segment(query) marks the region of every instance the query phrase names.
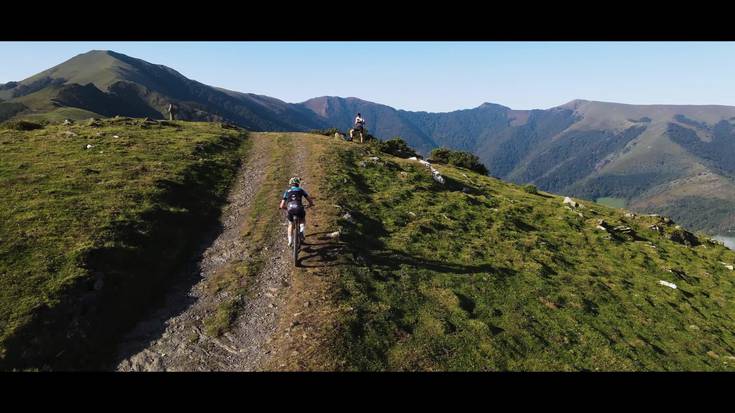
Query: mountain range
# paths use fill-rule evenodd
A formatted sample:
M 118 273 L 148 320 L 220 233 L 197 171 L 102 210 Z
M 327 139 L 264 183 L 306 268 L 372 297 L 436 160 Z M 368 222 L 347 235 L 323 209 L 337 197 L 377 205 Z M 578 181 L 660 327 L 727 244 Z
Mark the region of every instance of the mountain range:
M 21 81 L 0 85 L 0 121 L 21 118 L 55 120 L 120 116 L 164 118 L 169 102 L 177 105 L 177 118 L 196 121 L 230 122 L 254 131 L 302 131 L 335 127 L 342 130 L 349 129 L 356 112 L 362 113 L 370 133 L 381 138 L 401 137 L 423 154 L 439 146 L 476 153 L 494 176 L 516 183 L 532 183 L 544 190 L 593 200 L 638 211 L 669 215 L 686 226 L 711 233 L 725 233 L 735 229 L 735 107 L 710 105 L 639 105 L 577 100 L 550 109 L 516 110 L 497 104 L 485 103 L 476 108 L 440 113 L 406 111 L 352 97 L 318 97 L 299 103 L 289 103 L 267 96 L 232 91 L 203 84 L 185 77 L 173 69 L 110 51 L 90 51 Z

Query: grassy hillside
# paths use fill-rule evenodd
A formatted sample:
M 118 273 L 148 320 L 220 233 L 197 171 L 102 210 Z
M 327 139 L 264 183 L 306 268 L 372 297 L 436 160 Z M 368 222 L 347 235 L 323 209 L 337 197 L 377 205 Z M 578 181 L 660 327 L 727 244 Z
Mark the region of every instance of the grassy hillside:
M 352 265 L 342 268 L 341 299 L 348 315 L 341 321 L 346 325 L 339 342 L 340 351 L 354 369 L 365 370 L 734 370 L 735 362 L 735 273 L 725 266 L 735 264 L 735 252 L 702 237 L 685 242 L 687 234 L 666 218 L 635 215 L 586 201 L 579 207 L 564 206 L 562 197 L 540 193 L 454 167 L 435 165 L 447 181 L 445 185 L 434 182 L 428 170 L 417 162 L 396 158 L 369 148 L 344 145 L 333 149 L 334 170 L 329 176 L 332 200 L 341 207 L 342 236 L 352 250 Z M 663 285 L 659 281 L 675 283 L 676 289 Z
M 117 336 L 154 298 L 170 273 L 181 264 L 200 240 L 202 231 L 214 223 L 244 148 L 244 131 L 213 124 L 157 122 L 120 118 L 70 125 L 51 125 L 29 132 L 0 127 L 0 245 L 0 368 L 87 368 L 104 356 Z

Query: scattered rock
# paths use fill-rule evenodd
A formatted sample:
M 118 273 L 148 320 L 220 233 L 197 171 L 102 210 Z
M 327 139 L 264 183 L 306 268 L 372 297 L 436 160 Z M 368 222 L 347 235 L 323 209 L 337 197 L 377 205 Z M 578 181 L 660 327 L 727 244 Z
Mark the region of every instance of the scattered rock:
M 331 239 L 335 239 L 339 238 L 340 234 L 340 231 L 336 231 L 327 235 L 327 237 Z
M 719 262 L 722 264 L 728 269 L 732 271 L 735 267 L 731 264 L 728 264 L 724 262 Z
M 673 241 L 689 247 L 700 245 L 698 238 L 692 233 L 682 229 L 676 229 L 670 234 L 669 239 Z
M 94 145 L 88 144 L 87 144 L 85 148 L 86 149 L 90 149 L 94 147 Z
M 677 289 L 677 288 L 676 284 L 672 283 L 662 280 L 660 280 L 659 283 L 661 285 L 669 287 L 673 289 Z
M 627 218 L 636 218 L 637 216 L 636 214 L 629 212 L 628 212 L 623 215 Z
M 663 234 L 664 233 L 664 229 L 660 226 L 655 224 L 648 227 L 651 230 L 658 232 L 659 234 Z
M 63 123 L 61 124 L 65 125 L 69 125 L 73 124 L 73 121 L 70 119 L 64 119 Z
M 675 275 L 680 279 L 684 280 L 685 281 L 690 281 L 690 277 L 682 270 L 681 269 L 671 268 L 673 269 L 668 269 L 668 271 Z
M 348 221 L 350 222 L 354 222 L 352 217 L 350 213 L 348 212 L 346 212 L 342 217 L 343 219 Z
M 635 237 L 635 232 L 631 227 L 627 226 L 617 226 L 613 228 L 613 231 L 619 233 L 629 235 Z
M 580 205 L 578 203 L 573 200 L 569 197 L 565 197 L 562 204 L 569 205 L 574 208 L 576 208 Z

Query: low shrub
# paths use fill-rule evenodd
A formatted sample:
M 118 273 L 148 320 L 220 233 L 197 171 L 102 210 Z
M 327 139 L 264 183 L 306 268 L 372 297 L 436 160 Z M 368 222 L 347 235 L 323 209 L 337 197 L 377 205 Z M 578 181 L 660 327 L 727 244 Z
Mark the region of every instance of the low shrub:
M 428 162 L 441 163 L 464 168 L 486 175 L 489 173 L 488 169 L 482 164 L 477 156 L 469 152 L 452 150 L 447 148 L 437 148 L 431 151 L 431 158 Z

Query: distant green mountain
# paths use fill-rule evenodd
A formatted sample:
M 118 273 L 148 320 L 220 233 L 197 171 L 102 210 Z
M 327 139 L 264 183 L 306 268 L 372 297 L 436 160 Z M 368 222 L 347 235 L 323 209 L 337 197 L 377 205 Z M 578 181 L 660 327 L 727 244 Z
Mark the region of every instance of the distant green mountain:
M 110 51 L 92 51 L 77 56 L 59 65 L 19 82 L 11 82 L 0 87 L 0 96 L 5 107 L 10 103 L 21 103 L 28 109 L 19 113 L 8 106 L 4 111 L 15 116 L 33 113 L 46 113 L 62 107 L 76 107 L 106 116 L 145 116 L 162 119 L 170 102 L 177 106 L 179 115 L 182 119 L 208 121 L 227 121 L 255 130 L 301 130 L 321 124 L 309 111 L 266 96 L 233 92 L 205 85 L 189 79 L 172 69 Z
M 517 183 L 534 183 L 541 189 L 625 206 L 633 210 L 668 214 L 690 227 L 712 233 L 724 233 L 735 229 L 735 106 L 635 105 L 577 100 L 546 110 L 517 110 L 487 102 L 476 108 L 443 113 L 413 112 L 355 98 L 324 96 L 297 103 L 288 103 L 266 96 L 236 92 L 210 86 L 188 79 L 173 69 L 110 51 L 90 51 L 24 80 L 0 85 L 0 121 L 15 118 L 59 120 L 120 115 L 164 119 L 169 102 L 178 106 L 178 118 L 185 120 L 230 122 L 254 131 L 304 131 L 334 127 L 344 131 L 351 127 L 355 114 L 360 112 L 366 120 L 369 133 L 385 138 L 400 136 L 423 155 L 440 146 L 475 152 L 487 166 L 491 175 Z

